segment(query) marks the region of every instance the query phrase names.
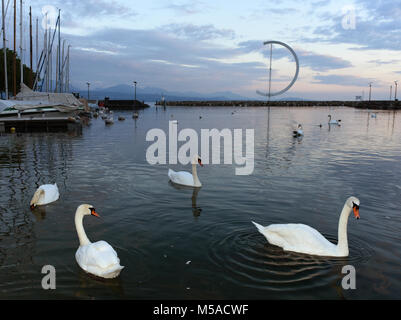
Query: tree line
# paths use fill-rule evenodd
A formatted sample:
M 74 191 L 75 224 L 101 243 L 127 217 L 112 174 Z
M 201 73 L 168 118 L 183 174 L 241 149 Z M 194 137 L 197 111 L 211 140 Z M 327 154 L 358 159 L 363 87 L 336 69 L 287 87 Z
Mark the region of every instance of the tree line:
M 14 51 L 7 48 L 6 49 L 7 70 L 8 86 L 9 96 L 13 96 L 14 86 L 13 62 L 14 58 Z M 24 84 L 28 86 L 32 90 L 34 81 L 36 74 L 33 70 L 24 64 L 23 67 L 23 74 Z M 0 51 L 0 86 L 1 98 L 3 98 L 5 92 L 4 61 L 4 51 L 3 47 Z M 16 93 L 20 92 L 21 87 L 20 83 L 21 71 L 21 59 L 16 55 Z

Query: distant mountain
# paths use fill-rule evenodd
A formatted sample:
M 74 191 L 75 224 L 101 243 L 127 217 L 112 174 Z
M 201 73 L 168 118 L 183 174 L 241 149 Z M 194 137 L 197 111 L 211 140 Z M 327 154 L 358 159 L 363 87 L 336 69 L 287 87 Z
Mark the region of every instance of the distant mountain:
M 251 100 L 248 98 L 228 91 L 220 92 L 216 92 L 208 94 L 196 92 L 190 92 L 168 91 L 164 89 L 155 87 L 147 87 L 143 88 L 137 87 L 136 92 L 136 99 L 142 101 L 159 101 L 163 95 L 166 100 L 182 101 L 185 100 Z M 134 99 L 135 91 L 134 86 L 121 84 L 110 87 L 101 89 L 91 90 L 89 91 L 90 99 L 103 99 L 108 96 L 111 99 L 124 99 L 122 100 Z M 87 88 L 86 90 L 76 90 L 81 96 L 86 98 L 88 94 Z

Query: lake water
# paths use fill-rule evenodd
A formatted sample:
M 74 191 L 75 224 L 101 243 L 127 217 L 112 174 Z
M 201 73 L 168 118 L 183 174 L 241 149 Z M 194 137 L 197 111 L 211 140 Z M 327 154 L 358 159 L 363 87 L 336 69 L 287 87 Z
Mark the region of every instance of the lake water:
M 401 261 L 401 113 L 379 111 L 374 119 L 368 111 L 349 108 L 189 108 L 169 107 L 165 110 L 153 107 L 140 112 L 138 120 L 132 119 L 130 112 L 115 112 L 115 124 L 107 127 L 101 119 L 93 119 L 79 137 L 64 133 L 8 135 L 0 136 L 0 299 L 9 299 L 229 299 L 399 299 L 401 295 L 400 265 Z M 169 183 L 167 169 L 191 171 L 190 165 L 150 165 L 146 160 L 146 150 L 151 143 L 145 140 L 147 130 L 158 127 L 166 132 L 171 119 L 178 119 L 178 129 L 254 129 L 255 133 L 255 165 L 253 173 L 247 176 L 235 176 L 236 165 L 206 165 L 197 171 L 203 187 L 197 190 L 178 188 Z M 286 252 L 268 243 L 250 221 L 266 225 L 273 223 L 304 223 L 318 230 L 331 241 L 336 242 L 338 219 L 346 198 L 353 195 L 361 199 L 360 220 L 355 220 L 351 214 L 348 224 L 349 258 L 326 258 Z M 85 217 L 83 224 L 91 241 L 106 240 L 115 248 L 125 268 L 118 279 L 103 281 L 88 276 L 75 262 L 75 253 L 79 244 L 74 224 L 75 209 L 82 203 L 92 204 L 103 218 Z M 61 196 L 58 201 L 33 211 L 29 209 L 30 199 L 39 184 L 58 183 Z M 356 270 L 356 290 L 344 290 L 341 285 L 343 265 L 353 265 Z M 53 265 L 56 269 L 56 290 L 42 290 L 43 265 Z M 293 138 L 291 133 L 298 123 L 302 123 L 305 135 L 302 139 Z M 328 114 L 343 121 L 341 127 L 327 126 Z M 126 121 L 117 121 L 117 115 L 125 115 Z

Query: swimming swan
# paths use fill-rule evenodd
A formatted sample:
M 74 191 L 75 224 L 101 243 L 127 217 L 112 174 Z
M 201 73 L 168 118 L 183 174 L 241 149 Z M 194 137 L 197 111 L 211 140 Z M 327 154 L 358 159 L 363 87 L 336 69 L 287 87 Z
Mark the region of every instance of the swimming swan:
M 328 124 L 333 124 L 341 126 L 340 125 L 341 120 L 333 120 L 331 119 L 331 115 L 328 115 L 329 119 Z
M 195 187 L 201 187 L 202 185 L 197 175 L 197 167 L 196 169 L 197 162 L 200 166 L 204 166 L 203 165 L 199 156 L 195 155 L 193 158 L 192 163 L 192 174 L 188 172 L 184 171 L 176 172 L 170 169 L 169 168 L 168 175 L 168 176 L 172 182 L 177 184 Z
M 79 239 L 80 245 L 76 252 L 75 257 L 79 266 L 85 271 L 96 276 L 109 279 L 117 277 L 125 266 L 120 266 L 120 261 L 114 249 L 106 242 L 101 240 L 93 243 L 91 243 L 87 237 L 83 227 L 83 217 L 86 215 L 91 215 L 99 217 L 94 208 L 88 204 L 82 204 L 77 209 L 75 215 L 75 224 Z
M 54 184 L 49 184 L 41 185 L 35 192 L 31 200 L 30 204 L 30 208 L 33 209 L 37 206 L 40 205 L 45 205 L 55 201 L 59 199 L 59 191 L 56 183 Z
M 264 227 L 254 222 L 253 222 L 259 232 L 265 236 L 269 243 L 281 247 L 286 251 L 291 251 L 314 255 L 323 256 L 345 257 L 349 255 L 347 235 L 347 226 L 348 218 L 352 210 L 356 218 L 359 219 L 359 209 L 360 201 L 355 197 L 349 197 L 346 201 L 340 216 L 338 228 L 338 244 L 336 245 L 330 242 L 325 238 L 316 230 L 308 225 L 300 224 L 274 224 Z
M 297 130 L 294 130 L 293 132 L 293 136 L 295 137 L 299 137 L 304 135 L 302 126 L 303 125 L 299 124 Z

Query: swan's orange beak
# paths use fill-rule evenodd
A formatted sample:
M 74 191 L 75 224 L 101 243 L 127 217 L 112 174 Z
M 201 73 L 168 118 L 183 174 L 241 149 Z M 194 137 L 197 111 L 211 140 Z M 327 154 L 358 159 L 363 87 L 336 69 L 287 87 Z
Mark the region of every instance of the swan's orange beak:
M 100 218 L 99 214 L 96 212 L 94 208 L 90 208 L 91 214 L 92 215 Z
M 33 203 L 31 206 L 30 204 L 30 208 L 32 211 L 35 207 L 35 205 Z
M 356 219 L 359 219 L 360 218 L 359 211 L 359 207 L 355 206 L 353 208 L 354 215 Z
M 203 167 L 203 165 L 201 161 L 202 160 L 198 158 L 198 162 L 201 167 Z

